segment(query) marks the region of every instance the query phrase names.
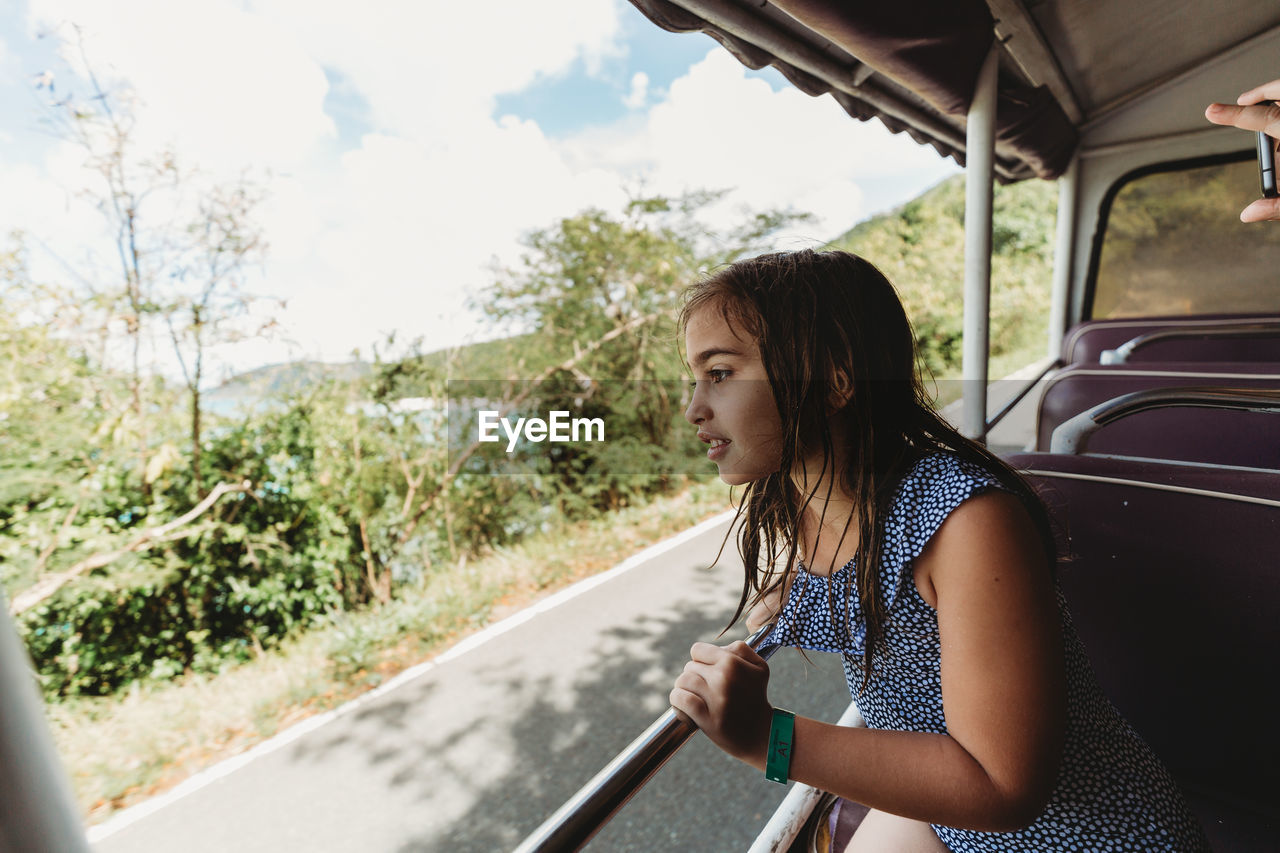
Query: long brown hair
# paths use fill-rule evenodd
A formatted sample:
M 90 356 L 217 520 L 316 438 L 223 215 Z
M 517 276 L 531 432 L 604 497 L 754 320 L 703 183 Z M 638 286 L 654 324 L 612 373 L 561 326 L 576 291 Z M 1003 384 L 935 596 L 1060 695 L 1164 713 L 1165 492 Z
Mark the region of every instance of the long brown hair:
M 913 330 L 893 286 L 873 264 L 851 253 L 802 251 L 764 255 L 727 265 L 686 289 L 680 317 L 682 330 L 698 310 L 718 310 L 733 330 L 756 340 L 782 425 L 782 459 L 777 472 L 747 484 L 739 506 L 739 551 L 746 566 L 742 594 L 730 625 L 761 598 L 783 587 L 788 573 L 797 565 L 799 519 L 810 501 L 824 496 L 796 489 L 789 472 L 820 449 L 823 464 L 817 482 L 831 484 L 833 473 L 843 490 L 855 499 L 857 535 L 854 582 L 865 624 L 864 686 L 872 671 L 872 656 L 882 637 L 885 616 L 878 578 L 884 520 L 897 485 L 910 466 L 927 452 L 942 451 L 982 466 L 1022 500 L 1038 529 L 1052 568 L 1054 544 L 1045 507 L 1021 477 L 982 445 L 962 436 L 935 413 L 925 393 L 916 357 Z M 843 419 L 843 467 L 837 471 L 831 424 L 835 418 Z M 836 414 L 830 414 L 831 391 L 836 388 L 848 390 L 849 398 Z

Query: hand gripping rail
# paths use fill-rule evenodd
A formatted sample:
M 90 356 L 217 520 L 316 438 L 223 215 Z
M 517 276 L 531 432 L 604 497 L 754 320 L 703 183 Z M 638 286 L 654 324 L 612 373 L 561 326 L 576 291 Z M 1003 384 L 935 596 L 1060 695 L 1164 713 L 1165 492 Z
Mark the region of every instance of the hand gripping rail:
M 557 853 L 580 850 L 697 731 L 696 727 L 681 720 L 672 708 L 662 715 L 516 848 L 515 853 Z M 773 627 L 770 623 L 756 631 L 745 641 L 766 661 L 780 647 L 776 644 L 763 644 Z
M 1212 386 L 1187 386 L 1151 389 L 1129 393 L 1100 404 L 1063 422 L 1052 432 L 1050 452 L 1061 454 L 1081 454 L 1086 451 L 1089 438 L 1100 428 L 1124 417 L 1144 411 L 1174 406 L 1229 409 L 1260 412 L 1280 412 L 1280 390 L 1260 389 L 1236 389 Z
M 1106 349 L 1099 355 L 1099 363 L 1103 365 L 1113 365 L 1126 364 L 1135 351 L 1155 343 L 1166 340 L 1191 339 L 1227 339 L 1257 337 L 1272 337 L 1280 335 L 1280 324 L 1266 323 L 1259 323 L 1225 328 L 1206 329 L 1198 328 L 1176 328 L 1159 330 L 1140 335 L 1113 349 Z

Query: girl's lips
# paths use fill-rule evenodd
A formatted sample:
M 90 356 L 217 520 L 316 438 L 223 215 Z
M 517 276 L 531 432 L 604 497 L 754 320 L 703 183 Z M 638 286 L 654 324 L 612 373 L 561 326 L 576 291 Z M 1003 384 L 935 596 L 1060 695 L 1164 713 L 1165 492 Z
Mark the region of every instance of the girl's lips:
M 707 458 L 712 461 L 717 461 L 727 454 L 729 446 L 731 442 L 726 439 L 716 439 L 712 441 L 712 445 L 707 452 Z

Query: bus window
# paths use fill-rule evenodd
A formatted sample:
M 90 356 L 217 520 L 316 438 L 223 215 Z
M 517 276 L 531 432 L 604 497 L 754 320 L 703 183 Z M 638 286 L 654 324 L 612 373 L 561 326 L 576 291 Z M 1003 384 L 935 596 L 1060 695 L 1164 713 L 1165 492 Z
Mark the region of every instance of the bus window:
M 1090 315 L 1093 319 L 1228 313 L 1280 313 L 1280 229 L 1241 225 L 1238 212 L 1249 201 L 1259 196 L 1257 164 L 1252 159 L 1169 171 L 1139 172 L 1116 192 L 1106 217 Z

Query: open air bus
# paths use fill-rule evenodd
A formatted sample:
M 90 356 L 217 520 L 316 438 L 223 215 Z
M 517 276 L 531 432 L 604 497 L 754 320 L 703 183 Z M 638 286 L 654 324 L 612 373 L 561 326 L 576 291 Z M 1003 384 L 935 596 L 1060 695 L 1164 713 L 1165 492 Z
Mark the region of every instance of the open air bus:
M 1174 772 L 1217 851 L 1275 851 L 1280 830 L 1280 752 L 1272 718 L 1277 705 L 1280 580 L 1272 555 L 1280 533 L 1280 353 L 1280 223 L 1241 225 L 1235 213 L 1259 194 L 1254 135 L 1206 123 L 1204 107 L 1280 76 L 1280 3 L 1275 0 L 901 0 L 895 3 L 839 3 L 811 0 L 630 0 L 655 24 L 671 31 L 708 33 L 751 68 L 772 65 L 804 93 L 835 98 L 854 120 L 875 118 L 965 165 L 967 172 L 963 430 L 1000 450 L 1041 488 L 1067 533 L 1073 558 L 1058 574 L 1104 690 Z M 992 181 L 1058 180 L 1059 210 L 1046 357 L 1015 390 L 988 384 L 987 355 Z M 0 850 L 86 850 L 84 834 L 48 737 L 17 637 L 7 624 L 0 632 Z M 669 714 L 660 719 L 521 845 L 521 851 L 579 850 L 692 733 Z M 836 808 L 824 793 L 794 784 L 750 850 L 839 850 L 859 817 L 857 807 Z M 844 722 L 860 723 L 853 704 Z
M 1280 76 L 1280 4 L 1271 0 L 1135 0 L 1103 4 L 1080 0 L 908 0 L 890 4 L 792 0 L 630 0 L 656 25 L 675 32 L 706 32 L 752 69 L 772 65 L 802 92 L 834 98 L 854 120 L 876 119 L 966 166 L 963 408 L 955 415 L 965 434 L 987 442 L 1038 486 L 1069 540 L 1059 579 L 1103 689 L 1175 774 L 1217 851 L 1259 851 L 1280 849 L 1280 743 L 1269 724 L 1278 696 L 1280 625 L 1270 613 L 1280 589 L 1272 555 L 1280 537 L 1280 295 L 1280 223 L 1241 224 L 1237 212 L 1260 194 L 1254 134 L 1207 123 L 1204 108 Z M 992 181 L 1058 180 L 1059 206 L 1046 357 L 1020 383 L 988 382 Z M 692 733 L 670 713 L 660 719 L 521 845 L 521 851 L 578 850 Z M 841 851 L 865 810 L 796 783 L 749 850 Z M 855 703 L 841 722 L 862 724 Z

